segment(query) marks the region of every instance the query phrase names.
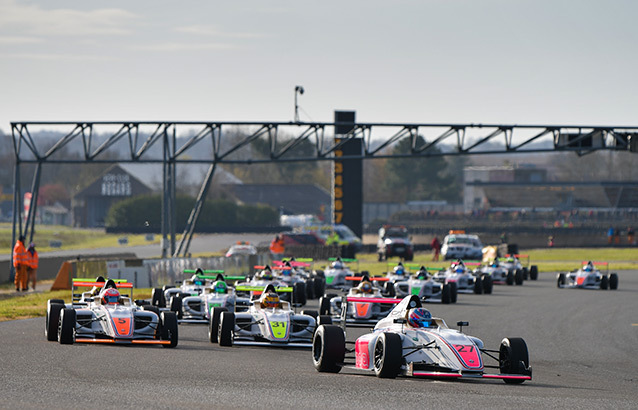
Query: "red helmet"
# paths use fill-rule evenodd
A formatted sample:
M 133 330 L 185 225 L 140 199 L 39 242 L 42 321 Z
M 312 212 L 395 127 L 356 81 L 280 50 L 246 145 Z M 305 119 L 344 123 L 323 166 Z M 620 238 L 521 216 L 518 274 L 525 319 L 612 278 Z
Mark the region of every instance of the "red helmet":
M 120 293 L 117 289 L 111 288 L 107 288 L 104 292 L 101 300 L 102 304 L 118 304 L 120 301 Z

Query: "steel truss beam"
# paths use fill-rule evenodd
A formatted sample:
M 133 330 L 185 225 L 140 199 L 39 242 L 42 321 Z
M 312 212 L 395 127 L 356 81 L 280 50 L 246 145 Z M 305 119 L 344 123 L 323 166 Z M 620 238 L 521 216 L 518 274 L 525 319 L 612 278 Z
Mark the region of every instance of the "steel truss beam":
M 462 155 L 567 151 L 582 155 L 598 150 L 635 150 L 638 127 L 609 126 L 471 124 L 447 124 L 355 123 L 348 134 L 342 135 L 339 143 L 334 143 L 334 130 L 338 123 L 263 122 L 17 122 L 11 124 L 16 164 L 14 179 L 14 215 L 13 240 L 23 234 L 22 221 L 17 216 L 22 208 L 20 188 L 20 164 L 34 163 L 38 165 L 31 192 L 38 192 L 41 164 L 136 162 L 134 163 L 163 163 L 162 233 L 164 254 L 168 253 L 167 236 L 171 234 L 170 255 L 187 254 L 191 238 L 217 165 L 222 164 L 243 164 L 334 160 L 333 152 L 350 139 L 362 138 L 364 151 L 359 155 L 340 157 L 340 160 L 357 159 L 423 157 Z M 179 246 L 175 247 L 175 188 L 176 164 L 206 163 L 211 165 L 193 209 Z M 261 138 L 268 140 L 268 155 L 260 157 L 252 152 L 250 144 Z M 38 130 L 58 131 L 59 136 L 56 142 L 37 140 L 31 135 Z M 390 151 L 392 145 L 404 139 L 409 139 L 410 152 L 396 155 Z M 315 151 L 304 156 L 296 155 L 293 150 L 305 142 L 311 142 Z M 25 224 L 25 237 L 33 228 L 35 202 Z

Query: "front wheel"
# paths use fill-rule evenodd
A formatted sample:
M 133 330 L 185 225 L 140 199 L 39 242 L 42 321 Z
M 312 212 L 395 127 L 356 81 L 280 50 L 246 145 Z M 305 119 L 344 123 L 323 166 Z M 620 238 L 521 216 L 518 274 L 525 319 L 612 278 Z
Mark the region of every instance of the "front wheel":
M 156 306 L 162 308 L 166 307 L 166 301 L 165 299 L 163 290 L 160 288 L 154 288 L 152 291 L 152 300 L 151 305 Z
M 605 290 L 607 290 L 609 286 L 609 279 L 607 275 L 603 275 L 601 278 L 600 285 L 600 289 Z
M 609 289 L 613 290 L 617 290 L 618 286 L 618 277 L 617 273 L 611 273 L 609 277 Z
M 450 284 L 449 282 L 450 288 L 450 303 L 454 303 L 453 304 L 457 302 L 458 290 L 457 285 L 455 282 L 451 282 Z
M 182 302 L 182 298 L 179 294 L 170 298 L 170 311 L 171 311 L 175 313 L 178 319 L 181 319 L 183 315 Z
M 208 330 L 209 340 L 212 343 L 218 343 L 218 336 L 221 313 L 229 311 L 227 308 L 219 307 L 213 307 L 210 313 L 209 328 Z
M 294 284 L 293 291 L 294 291 L 293 304 L 300 306 L 304 306 L 305 305 L 307 301 L 306 296 L 306 283 L 304 282 L 299 282 Z
M 73 344 L 75 339 L 76 311 L 70 308 L 66 308 L 61 310 L 59 322 L 58 333 L 58 340 L 60 344 Z
M 346 344 L 344 331 L 340 327 L 333 325 L 320 325 L 314 334 L 312 348 L 313 365 L 317 371 L 322 372 L 337 373 L 341 370 L 345 355 L 346 348 Z
M 538 278 L 538 269 L 537 265 L 532 265 L 530 268 L 529 273 L 530 279 L 534 281 L 536 281 Z
M 474 284 L 474 288 L 473 290 L 475 294 L 482 294 L 483 292 L 483 286 L 481 277 L 476 277 L 475 280 Z
M 491 276 L 487 275 L 486 275 L 482 277 L 483 286 L 483 290 L 484 294 L 491 294 L 493 289 L 493 281 Z
M 163 312 L 160 314 L 161 328 L 161 335 L 160 333 L 161 340 L 169 340 L 171 344 L 165 344 L 161 346 L 168 348 L 173 348 L 177 346 L 178 342 L 178 326 L 177 315 L 173 312 Z
M 557 287 L 560 288 L 564 286 L 566 282 L 566 277 L 565 273 L 559 273 L 557 276 Z
M 499 351 L 499 366 L 501 373 L 517 375 L 529 374 L 529 361 L 528 350 L 525 341 L 521 338 L 506 338 L 502 340 Z M 504 379 L 504 382 L 510 384 L 519 384 L 524 382 L 524 380 L 516 379 Z
M 524 275 L 523 271 L 519 269 L 520 270 L 516 270 L 514 276 L 516 286 L 517 285 L 522 285 L 524 280 Z
M 513 285 L 514 283 L 514 274 L 512 271 L 508 271 L 507 276 L 506 274 L 506 279 L 505 281 L 507 285 Z
M 45 324 L 45 335 L 48 341 L 57 341 L 58 335 L 58 329 L 60 317 L 60 313 L 65 307 L 64 303 L 59 303 L 57 299 L 52 299 L 47 302 L 47 308 Z
M 395 378 L 399 373 L 402 363 L 402 344 L 400 336 L 395 333 L 386 333 L 381 334 L 377 339 L 374 348 L 374 371 L 376 376 L 380 378 Z
M 233 345 L 233 336 L 235 324 L 235 316 L 233 312 L 222 312 L 220 320 L 218 338 L 218 342 L 220 346 L 224 346 L 229 347 Z
M 443 285 L 441 292 L 442 292 L 441 297 L 441 303 L 446 304 L 450 304 L 451 302 L 451 285 L 452 284 L 448 283 Z
M 319 312 L 320 315 L 330 315 L 331 313 L 331 308 L 330 299 L 325 296 L 321 296 L 319 300 L 320 309 Z

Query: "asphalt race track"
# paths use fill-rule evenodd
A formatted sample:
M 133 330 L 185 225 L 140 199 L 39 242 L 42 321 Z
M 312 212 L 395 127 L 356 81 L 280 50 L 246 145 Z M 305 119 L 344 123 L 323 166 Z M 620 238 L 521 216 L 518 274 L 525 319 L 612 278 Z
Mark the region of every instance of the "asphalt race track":
M 618 291 L 594 291 L 556 288 L 554 274 L 540 274 L 538 282 L 526 281 L 523 286 L 495 286 L 493 295 L 460 295 L 456 305 L 427 305 L 435 316 L 443 317 L 451 328 L 459 320 L 470 321 L 468 333 L 483 339 L 487 348 L 497 348 L 503 337 L 523 337 L 528 345 L 534 380 L 520 385 L 507 385 L 500 381 L 441 381 L 401 378 L 389 380 L 347 369 L 338 374 L 317 373 L 313 368 L 309 351 L 248 347 L 223 348 L 208 342 L 206 326 L 180 325 L 180 344 L 174 349 L 96 345 L 61 345 L 44 339 L 44 318 L 0 323 L 2 408 L 193 408 L 509 408 L 638 408 L 638 271 L 619 271 L 620 282 Z M 348 340 L 366 330 L 348 332 Z

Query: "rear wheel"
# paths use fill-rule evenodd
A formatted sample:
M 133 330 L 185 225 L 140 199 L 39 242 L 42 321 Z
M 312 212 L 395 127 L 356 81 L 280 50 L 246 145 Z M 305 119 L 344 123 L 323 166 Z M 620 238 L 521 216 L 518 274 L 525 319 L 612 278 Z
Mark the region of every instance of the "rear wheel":
M 60 315 L 58 331 L 58 340 L 60 344 L 73 344 L 75 337 L 76 313 L 74 309 L 69 308 L 65 308 L 61 310 Z
M 182 298 L 179 294 L 170 298 L 170 311 L 174 312 L 177 316 L 178 319 L 181 319 L 183 315 L 182 304 Z
M 442 288 L 441 301 L 444 304 L 450 304 L 451 302 L 451 286 L 448 282 L 448 284 L 444 284 Z
M 143 305 L 141 309 L 145 311 L 149 311 L 153 312 L 159 316 L 160 314 L 159 308 L 156 306 L 147 305 Z
M 483 290 L 482 280 L 481 277 L 476 277 L 475 280 L 474 284 L 474 288 L 473 290 L 475 294 L 482 294 Z
M 395 333 L 382 333 L 377 339 L 374 348 L 374 370 L 377 377 L 384 378 L 395 378 L 399 373 L 402 363 L 402 344 L 400 336 Z
M 514 274 L 512 271 L 508 271 L 507 275 L 506 276 L 506 281 L 505 281 L 507 285 L 513 285 L 514 283 Z
M 536 280 L 538 279 L 538 269 L 537 265 L 533 265 L 530 267 L 529 276 L 530 274 L 530 279 L 535 281 Z
M 491 294 L 492 292 L 493 286 L 493 282 L 492 277 L 488 275 L 484 275 L 482 278 L 483 286 L 483 290 L 484 294 Z
M 321 276 L 318 276 L 314 278 L 314 292 L 315 298 L 319 298 L 320 296 L 324 295 L 325 291 L 325 278 Z
M 525 341 L 521 338 L 506 338 L 502 340 L 499 351 L 499 366 L 501 373 L 518 375 L 528 373 L 529 363 L 528 350 Z M 524 380 L 510 379 L 504 379 L 504 382 L 510 384 L 519 384 L 524 382 Z
M 528 276 L 529 272 L 527 268 L 525 267 L 522 268 L 523 276 L 523 280 L 528 280 Z
M 58 329 L 60 317 L 60 312 L 66 306 L 62 303 L 58 303 L 59 299 L 52 299 L 47 302 L 47 309 L 45 323 L 45 335 L 48 341 L 57 341 L 58 335 Z
M 221 313 L 229 311 L 227 308 L 219 307 L 215 307 L 211 310 L 210 314 L 209 327 L 208 331 L 209 339 L 211 343 L 218 343 L 218 336 Z
M 177 315 L 173 312 L 163 312 L 160 314 L 161 328 L 161 340 L 168 340 L 172 343 L 166 345 L 162 345 L 163 347 L 168 348 L 173 348 L 177 346 L 178 342 L 178 328 Z
M 340 327 L 332 325 L 320 325 L 314 335 L 312 349 L 313 364 L 316 370 L 320 372 L 324 372 L 337 373 L 341 370 L 345 355 L 346 347 L 345 336 L 343 331 Z
M 566 277 L 565 273 L 559 273 L 557 276 L 557 287 L 559 287 L 559 288 L 565 285 L 566 281 Z
M 306 296 L 306 286 L 305 282 L 299 282 L 294 284 L 293 291 L 294 292 L 293 303 L 299 306 L 303 306 L 305 305 L 307 301 Z
M 618 287 L 618 277 L 617 273 L 611 273 L 609 277 L 609 288 L 612 290 L 616 290 Z
M 600 285 L 600 289 L 605 290 L 607 290 L 609 286 L 609 279 L 607 275 L 603 275 L 601 278 Z
M 152 300 L 151 304 L 154 306 L 161 307 L 166 307 L 166 301 L 165 299 L 163 290 L 160 288 L 154 288 L 152 291 Z
M 455 282 L 451 282 L 450 285 L 450 303 L 455 303 L 457 302 L 457 298 L 458 292 L 457 285 Z
M 307 300 L 311 300 L 316 298 L 314 291 L 315 290 L 314 279 L 312 278 L 308 278 L 305 283 L 306 293 L 306 298 Z
M 220 346 L 225 346 L 229 347 L 233 345 L 233 336 L 235 324 L 235 317 L 234 313 L 230 312 L 222 312 L 220 320 L 218 337 L 218 341 Z
M 395 297 L 396 295 L 396 291 L 394 287 L 394 284 L 390 282 L 386 282 L 385 287 L 384 285 L 384 290 L 388 297 Z
M 524 280 L 524 275 L 522 270 L 516 270 L 514 276 L 516 286 L 517 285 L 522 285 Z
M 318 321 L 317 324 L 320 325 L 332 325 L 332 317 L 327 315 L 321 315 L 318 317 Z
M 321 315 L 330 315 L 331 311 L 331 306 L 329 297 L 323 296 L 319 299 L 320 310 L 319 311 L 320 316 Z

